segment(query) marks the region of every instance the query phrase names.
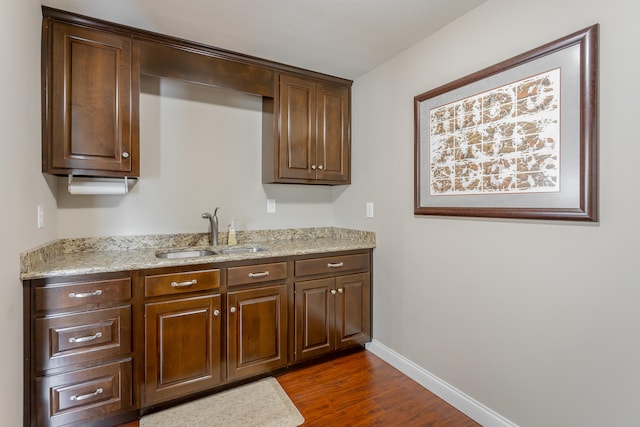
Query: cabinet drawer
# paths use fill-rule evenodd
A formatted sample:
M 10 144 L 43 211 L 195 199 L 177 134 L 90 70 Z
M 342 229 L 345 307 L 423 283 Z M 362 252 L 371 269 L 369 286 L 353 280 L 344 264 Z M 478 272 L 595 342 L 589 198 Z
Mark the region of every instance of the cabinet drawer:
M 131 362 L 128 360 L 120 362 L 89 368 L 55 376 L 38 378 L 36 382 L 36 390 L 38 398 L 43 404 L 38 405 L 37 420 L 37 426 L 46 425 L 52 426 L 65 425 L 71 422 L 78 422 L 94 417 L 101 417 L 109 413 L 127 409 L 132 406 L 132 385 Z
M 232 267 L 227 270 L 227 282 L 229 286 L 264 282 L 278 280 L 285 280 L 287 277 L 287 262 L 281 262 L 279 263 L 274 263 L 260 264 L 238 267 Z
M 125 302 L 129 301 L 131 297 L 131 278 L 125 278 L 86 282 L 58 284 L 35 288 L 35 310 L 40 311 L 57 309 L 71 309 L 77 307 L 90 305 L 97 306 L 101 304 Z
M 370 258 L 368 253 L 362 254 L 348 255 L 301 260 L 295 261 L 295 275 L 299 277 L 326 273 L 341 273 L 352 270 L 370 269 Z
M 151 297 L 184 293 L 208 290 L 217 289 L 220 285 L 220 269 L 202 271 L 167 274 L 149 276 L 145 277 L 145 297 Z
M 88 362 L 130 353 L 131 349 L 131 306 L 122 306 L 113 308 L 35 319 L 35 338 L 37 345 L 35 349 L 35 364 L 37 372 L 75 364 Z

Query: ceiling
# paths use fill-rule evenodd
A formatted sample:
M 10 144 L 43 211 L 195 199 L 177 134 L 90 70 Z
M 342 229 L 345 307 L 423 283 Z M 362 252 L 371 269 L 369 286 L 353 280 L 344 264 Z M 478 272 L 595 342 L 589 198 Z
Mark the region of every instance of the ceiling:
M 40 0 L 43 5 L 173 36 L 349 79 L 356 79 L 487 0 L 179 0 Z

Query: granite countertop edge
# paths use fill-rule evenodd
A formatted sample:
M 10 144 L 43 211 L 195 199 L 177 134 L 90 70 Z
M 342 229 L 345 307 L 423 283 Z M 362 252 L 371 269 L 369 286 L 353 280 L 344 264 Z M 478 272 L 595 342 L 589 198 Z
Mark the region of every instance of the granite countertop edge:
M 251 231 L 238 233 L 238 246 L 249 245 L 260 245 L 269 249 L 262 252 L 203 256 L 190 258 L 163 259 L 156 257 L 157 253 L 170 250 L 217 249 L 226 246 L 226 233 L 220 232 L 220 245 L 215 248 L 208 244 L 208 233 L 102 237 L 88 238 L 60 239 L 22 253 L 20 257 L 20 280 L 30 280 L 98 273 L 104 273 L 170 267 L 196 265 L 255 259 L 259 259 L 374 248 L 376 245 L 374 232 L 332 227 Z

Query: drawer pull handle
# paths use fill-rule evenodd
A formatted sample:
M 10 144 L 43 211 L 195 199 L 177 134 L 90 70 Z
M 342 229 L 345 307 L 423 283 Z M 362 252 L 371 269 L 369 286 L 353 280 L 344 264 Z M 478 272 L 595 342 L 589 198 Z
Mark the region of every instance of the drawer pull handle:
M 79 293 L 69 293 L 69 298 L 85 298 L 89 297 L 102 295 L 103 291 L 99 289 L 93 292 Z
M 328 263 L 327 266 L 329 268 L 340 268 L 344 266 L 344 263 L 342 262 L 338 262 L 340 263 Z
M 176 288 L 181 287 L 185 287 L 192 286 L 198 283 L 196 279 L 194 279 L 190 281 L 180 282 L 173 282 L 171 283 L 171 287 Z
M 77 394 L 70 397 L 70 400 L 75 401 L 80 401 L 93 397 L 97 396 L 103 393 L 104 392 L 103 388 L 99 388 L 95 390 L 95 392 L 82 395 L 77 395 Z
M 81 343 L 94 340 L 103 336 L 101 332 L 97 332 L 96 334 L 90 336 L 78 337 L 79 338 L 73 337 L 69 338 L 69 343 Z
M 255 273 L 250 273 L 249 272 L 248 277 L 253 278 L 259 278 L 269 276 L 269 271 L 263 271 L 265 272 Z

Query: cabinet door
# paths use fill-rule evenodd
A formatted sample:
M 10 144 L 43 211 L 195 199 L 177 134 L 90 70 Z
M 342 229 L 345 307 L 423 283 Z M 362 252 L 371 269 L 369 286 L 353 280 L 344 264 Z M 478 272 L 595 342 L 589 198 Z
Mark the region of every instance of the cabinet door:
M 136 131 L 132 133 L 132 121 L 137 120 L 137 91 L 139 75 L 132 72 L 132 39 L 108 33 L 90 30 L 52 21 L 52 52 L 49 58 L 50 74 L 46 77 L 51 89 L 50 96 L 46 101 L 51 105 L 45 115 L 50 121 L 50 132 L 47 151 L 49 167 L 45 172 L 56 173 L 72 173 L 91 175 L 138 176 L 139 170 L 137 126 Z
M 335 347 L 334 327 L 335 309 L 335 278 L 321 279 L 295 283 L 295 356 L 296 362 L 332 351 Z
M 287 308 L 287 293 L 286 284 L 248 290 L 229 292 L 227 297 L 228 305 L 227 359 L 228 373 L 228 379 L 232 380 L 257 374 L 286 366 Z
M 370 280 L 370 275 L 366 273 L 337 277 L 336 280 L 336 347 L 339 348 L 357 344 L 361 344 L 369 341 L 371 333 L 370 328 L 371 323 L 370 316 L 371 293 Z
M 316 132 L 316 86 L 315 82 L 286 75 L 281 75 L 280 83 L 279 116 L 279 126 L 280 134 L 278 160 L 278 178 L 303 179 L 307 180 L 315 178 L 316 162 L 315 158 Z
M 146 405 L 167 400 L 218 385 L 221 381 L 220 359 L 221 305 L 221 295 L 216 295 L 145 304 L 145 388 L 144 401 Z
M 316 179 L 340 182 L 348 184 L 350 180 L 350 139 L 349 88 L 345 86 L 333 85 L 325 83 L 318 83 L 317 98 L 317 121 L 316 160 L 317 168 Z

